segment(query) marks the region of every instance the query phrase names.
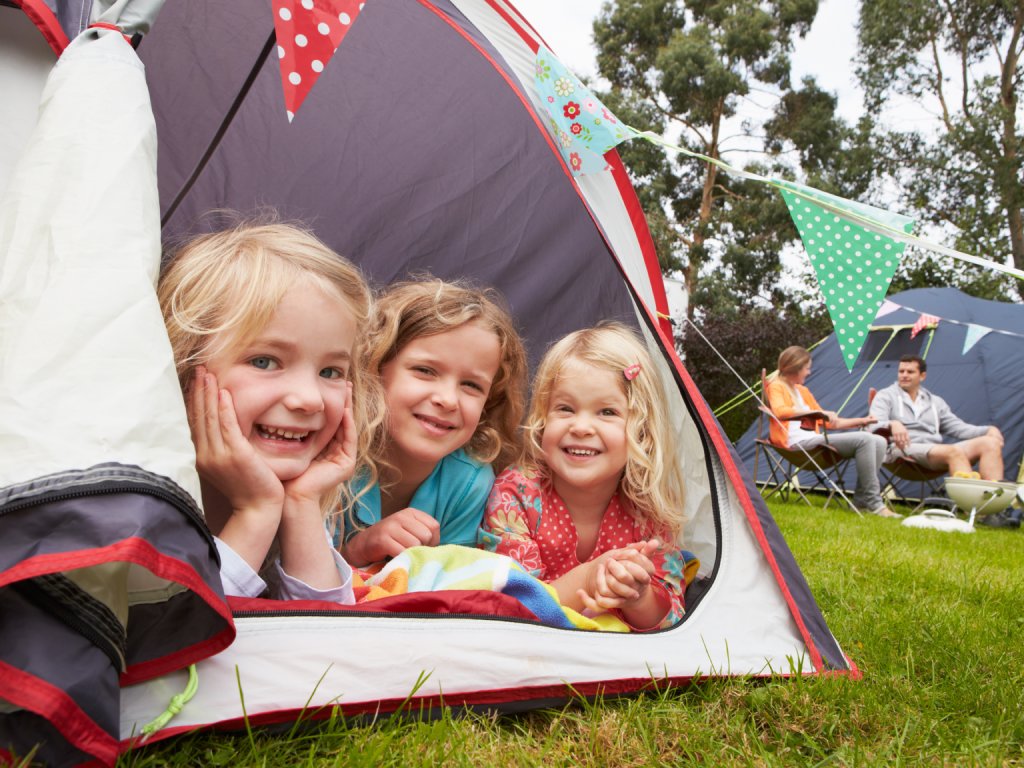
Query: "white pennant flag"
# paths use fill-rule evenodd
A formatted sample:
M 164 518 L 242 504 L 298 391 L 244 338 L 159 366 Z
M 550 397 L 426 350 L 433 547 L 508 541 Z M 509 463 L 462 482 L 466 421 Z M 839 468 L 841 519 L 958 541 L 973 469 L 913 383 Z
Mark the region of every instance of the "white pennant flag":
M 974 324 L 968 324 L 962 352 L 962 354 L 966 354 L 981 338 L 992 330 L 986 327 Z
M 900 305 L 887 299 L 886 299 L 879 308 L 875 315 L 876 319 L 893 312 L 900 308 Z

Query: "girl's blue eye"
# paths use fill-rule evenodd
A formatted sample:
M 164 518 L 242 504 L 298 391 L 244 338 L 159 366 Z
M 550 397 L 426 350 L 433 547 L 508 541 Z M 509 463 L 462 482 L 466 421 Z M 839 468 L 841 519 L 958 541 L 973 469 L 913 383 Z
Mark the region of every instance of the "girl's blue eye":
M 345 374 L 341 369 L 333 367 L 328 367 L 321 370 L 319 374 L 322 377 L 328 379 L 339 379 L 344 378 Z
M 270 370 L 277 366 L 272 358 L 265 356 L 257 356 L 249 360 L 249 364 L 254 367 L 261 370 Z

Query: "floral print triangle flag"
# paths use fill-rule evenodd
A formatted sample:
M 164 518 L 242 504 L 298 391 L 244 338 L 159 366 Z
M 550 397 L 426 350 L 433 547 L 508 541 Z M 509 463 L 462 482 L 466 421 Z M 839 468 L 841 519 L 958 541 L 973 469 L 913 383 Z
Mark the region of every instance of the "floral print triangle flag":
M 365 4 L 357 0 L 272 0 L 277 47 L 288 120 L 291 121 Z
M 815 271 L 819 287 L 832 320 L 844 363 L 851 372 L 866 338 L 870 325 L 882 305 L 905 246 L 892 238 L 876 233 L 817 204 L 819 200 L 873 222 L 910 233 L 914 219 L 850 201 L 800 185 L 784 182 L 780 189 Z
M 564 158 L 574 176 L 610 169 L 602 156 L 620 143 L 637 135 L 634 129 L 620 122 L 590 90 L 545 46 L 539 45 L 536 57 L 535 83 L 539 96 L 547 110 L 550 124 Z

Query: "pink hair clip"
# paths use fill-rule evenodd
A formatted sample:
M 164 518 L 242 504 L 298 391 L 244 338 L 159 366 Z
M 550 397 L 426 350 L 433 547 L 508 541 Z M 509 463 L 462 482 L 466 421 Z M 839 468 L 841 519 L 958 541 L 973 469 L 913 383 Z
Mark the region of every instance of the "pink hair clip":
M 640 374 L 641 370 L 641 365 L 637 363 L 629 366 L 624 369 L 624 375 L 627 381 L 632 381 Z

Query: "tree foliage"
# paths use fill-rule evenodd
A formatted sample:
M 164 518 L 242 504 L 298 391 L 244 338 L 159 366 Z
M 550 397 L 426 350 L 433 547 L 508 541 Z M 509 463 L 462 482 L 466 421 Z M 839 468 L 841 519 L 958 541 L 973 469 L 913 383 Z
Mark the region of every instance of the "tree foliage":
M 818 0 L 616 0 L 606 3 L 593 27 L 599 72 L 613 87 L 607 96 L 624 119 L 639 128 L 680 134 L 679 145 L 712 158 L 722 158 L 728 121 L 735 116 L 741 100 L 757 88 L 788 92 L 790 85 L 790 54 L 794 36 L 806 33 L 817 11 Z M 688 157 L 654 156 L 642 142 L 633 142 L 621 149 L 653 226 L 662 266 L 681 270 L 690 299 L 690 314 L 727 293 L 734 294 L 725 304 L 734 307 L 756 297 L 772 302 L 779 281 L 781 248 L 796 236 L 781 199 L 766 186 L 725 177 L 714 164 L 697 162 Z
M 1024 47 L 1024 0 L 862 0 L 860 13 L 858 71 L 870 111 L 877 112 L 886 100 L 896 95 L 912 102 L 936 104 L 938 116 L 928 132 L 890 130 L 879 138 L 887 147 L 878 160 L 903 191 L 902 203 L 930 223 L 952 234 L 952 246 L 962 251 L 1002 260 L 1009 254 L 1015 267 L 1024 269 L 1024 133 L 1019 103 Z M 909 259 L 897 279 L 897 285 L 927 284 L 931 280 L 943 280 L 989 298 L 1003 294 L 1011 283 L 1024 298 L 1024 281 L 995 279 L 972 268 L 931 264 L 925 259 Z
M 803 312 L 796 309 L 785 311 L 760 307 L 741 307 L 732 314 L 710 313 L 698 323 L 701 333 L 713 342 L 714 346 L 728 362 L 728 367 L 713 349 L 697 335 L 688 336 L 686 351 L 688 369 L 712 408 L 717 408 L 744 391 L 731 367 L 754 389 L 758 388 L 761 369 L 775 370 L 779 353 L 786 347 L 795 344 L 810 347 L 832 331 L 831 321 L 824 312 Z M 757 416 L 756 402 L 748 400 L 744 405 L 730 409 L 719 418 L 730 439 L 737 440 Z

